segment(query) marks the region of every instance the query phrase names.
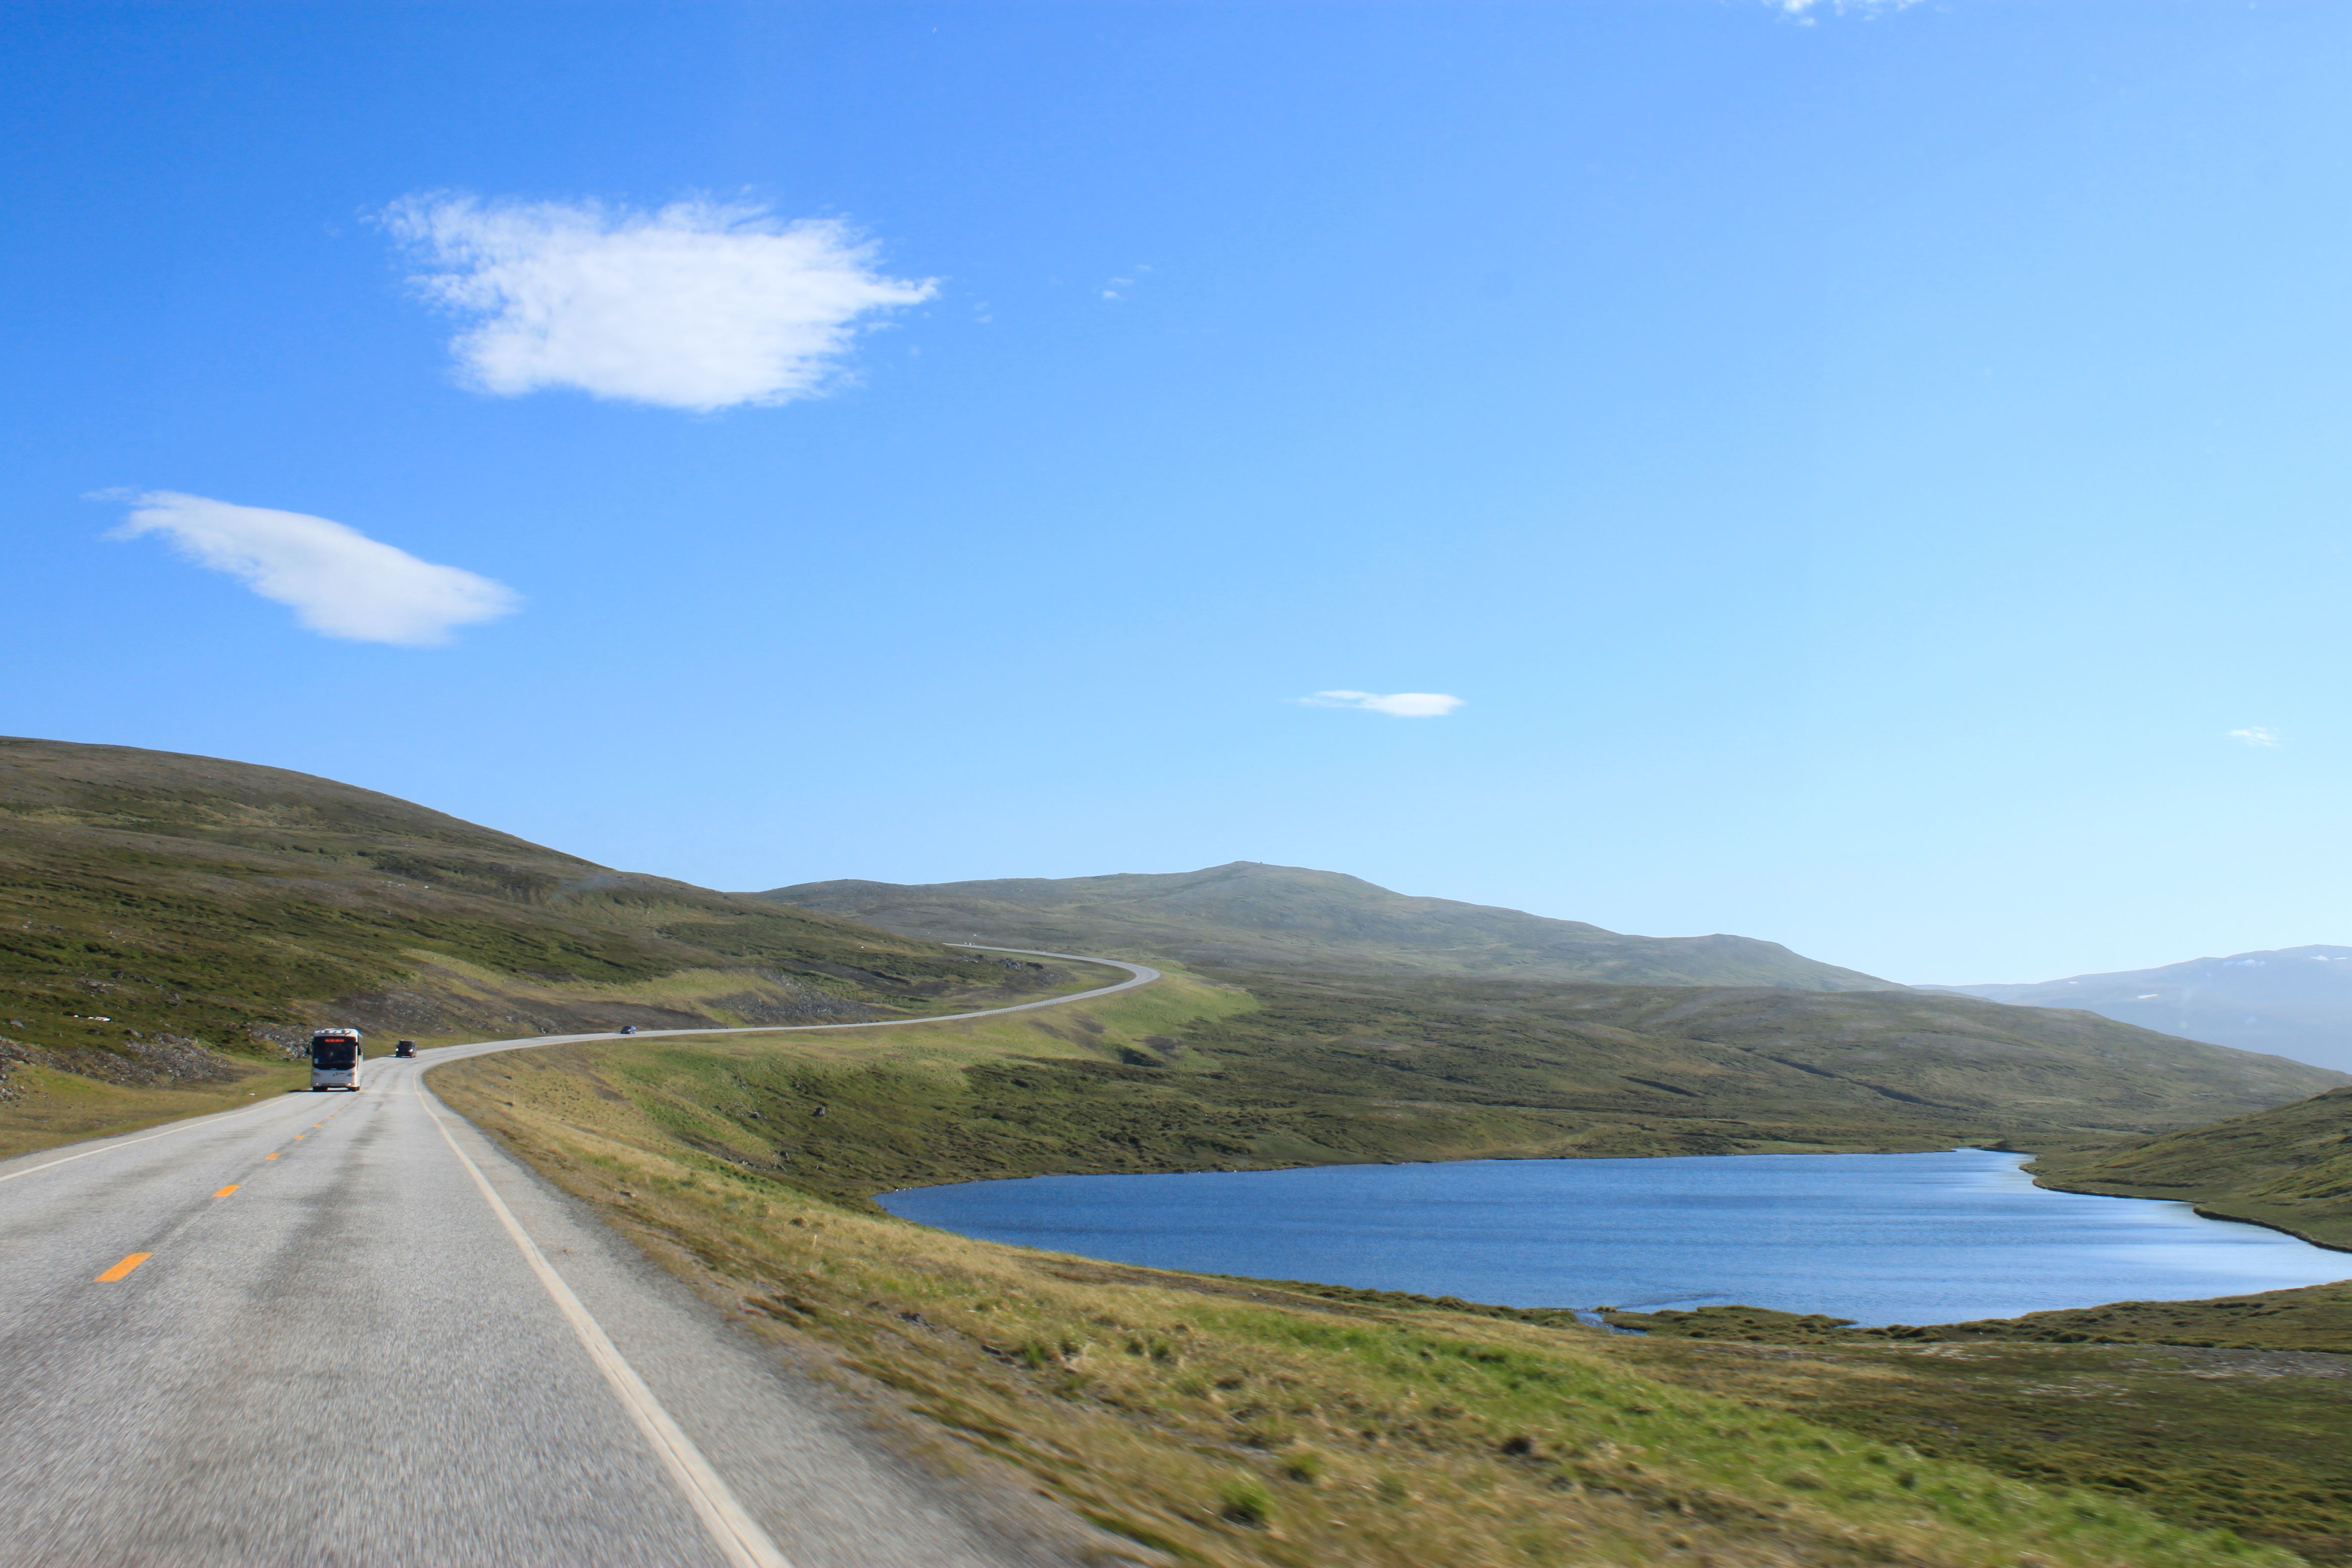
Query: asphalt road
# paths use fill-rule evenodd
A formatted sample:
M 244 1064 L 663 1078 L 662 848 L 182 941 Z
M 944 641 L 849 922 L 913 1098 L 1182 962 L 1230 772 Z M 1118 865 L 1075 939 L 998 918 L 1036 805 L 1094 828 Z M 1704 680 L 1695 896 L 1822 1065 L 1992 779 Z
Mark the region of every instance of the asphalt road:
M 775 1356 L 453 1114 L 422 1086 L 424 1068 L 460 1056 L 611 1037 L 564 1035 L 447 1047 L 410 1062 L 372 1055 L 360 1093 L 279 1095 L 246 1109 L 0 1163 L 0 1564 L 303 1565 L 734 1565 L 738 1568 L 1034 1568 L 1067 1560 L 994 1513 L 899 1463 Z M 997 1013 L 1057 1005 L 1150 982 L 1158 972 L 1127 964 L 1123 984 Z

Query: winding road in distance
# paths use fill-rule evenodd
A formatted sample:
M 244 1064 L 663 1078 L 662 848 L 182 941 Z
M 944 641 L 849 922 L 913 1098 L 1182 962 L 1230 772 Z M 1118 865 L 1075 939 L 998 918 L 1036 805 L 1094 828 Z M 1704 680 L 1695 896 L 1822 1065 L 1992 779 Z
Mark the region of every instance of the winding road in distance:
M 368 1061 L 360 1094 L 285 1094 L 244 1109 L 0 1162 L 0 1565 L 273 1565 L 646 1568 L 1050 1568 L 1076 1560 L 894 1458 L 798 1373 L 443 1106 L 421 1082 L 426 1066 L 489 1052 L 614 1037 L 604 1033 L 494 1041 Z M 794 1028 L 899 1028 L 1067 1005 L 1150 984 L 1158 970 L 1092 958 L 1130 972 L 1119 984 L 1031 1004 L 940 1017 Z M 772 1028 L 656 1030 L 655 1036 L 782 1031 Z

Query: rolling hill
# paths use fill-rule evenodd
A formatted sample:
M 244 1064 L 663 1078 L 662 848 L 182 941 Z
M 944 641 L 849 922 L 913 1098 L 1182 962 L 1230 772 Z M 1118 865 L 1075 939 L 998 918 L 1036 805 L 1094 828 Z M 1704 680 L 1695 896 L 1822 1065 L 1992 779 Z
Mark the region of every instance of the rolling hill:
M 285 770 L 128 748 L 0 738 L 0 1066 L 44 1064 L 103 1082 L 161 1084 L 220 1072 L 220 1050 L 277 1056 L 279 1045 L 330 1019 L 425 1040 L 617 1027 L 852 1019 L 930 1011 L 1045 989 L 1055 976 L 761 900 L 614 870 L 377 793 Z
M 2189 1201 L 2209 1215 L 2270 1226 L 2326 1246 L 2352 1250 L 2352 1088 L 2339 1088 L 2297 1102 L 2115 1147 L 2044 1158 L 2033 1167 L 2042 1184 L 2073 1191 Z
M 769 890 L 761 897 L 918 936 L 965 941 L 976 932 L 1013 945 L 1171 957 L 1210 966 L 1470 975 L 1635 984 L 1768 986 L 1820 991 L 1900 990 L 1889 982 L 1802 957 L 1774 942 L 1727 935 L 1664 939 L 1623 935 L 1590 924 L 1440 899 L 1401 895 L 1343 873 L 1236 861 L 1194 872 L 903 885 L 852 880 L 811 883 Z
M 1935 989 L 2038 1006 L 2080 1008 L 2147 1028 L 2243 1049 L 2270 1052 L 2336 1069 L 2352 1069 L 2352 947 L 2316 945 L 2195 960 L 2152 969 L 2083 975 L 2037 984 L 1960 985 Z
M 1213 1074 L 1119 1058 L 1120 1103 L 1165 1104 L 1178 1123 L 1224 1127 L 1258 1158 L 1278 1162 L 1490 1150 L 1641 1153 L 1786 1145 L 1914 1146 L 1966 1137 L 2057 1140 L 2158 1131 L 2297 1100 L 2348 1081 L 2342 1076 L 2070 1014 L 1891 988 L 1741 938 L 1650 941 L 1517 913 L 1399 896 L 1331 874 L 1250 866 L 1182 878 L 1089 879 L 1084 900 L 1055 882 L 986 885 L 1016 895 L 947 905 L 1034 921 L 981 929 L 1046 947 L 1274 956 L 1251 971 L 1224 970 L 1255 1001 L 1178 1053 Z M 115 1089 L 237 1085 L 234 1077 L 330 1019 L 426 1041 L 643 1026 L 815 1022 L 939 1012 L 1030 997 L 1076 978 L 1060 969 L 961 952 L 792 903 L 624 873 L 377 793 L 278 769 L 123 748 L 0 740 L 0 1079 L 22 1086 L 44 1071 Z M 1605 984 L 1552 977 L 1553 969 L 1669 973 L 1664 983 Z M 1751 976 L 1742 984 L 1691 983 L 1724 972 Z M 1069 1087 L 1039 1068 L 1039 1093 Z

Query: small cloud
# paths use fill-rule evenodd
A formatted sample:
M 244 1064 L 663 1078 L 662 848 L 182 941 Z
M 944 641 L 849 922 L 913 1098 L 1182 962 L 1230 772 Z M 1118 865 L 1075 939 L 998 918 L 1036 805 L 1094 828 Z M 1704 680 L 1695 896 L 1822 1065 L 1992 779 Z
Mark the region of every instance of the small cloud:
M 2229 737 L 2239 741 L 2247 746 L 2262 748 L 2275 748 L 2281 745 L 2280 737 L 2269 728 L 2259 726 L 2251 726 L 2228 731 Z
M 461 195 L 404 197 L 379 216 L 425 268 L 414 279 L 425 295 L 474 321 L 450 346 L 477 389 L 509 397 L 548 387 L 571 387 L 596 396 L 702 412 L 742 405 L 772 405 L 822 395 L 862 319 L 934 298 L 937 281 L 892 279 L 876 269 L 874 246 L 844 222 L 830 219 L 779 220 L 760 205 L 686 200 L 649 212 L 589 203 L 486 203 Z
M 1464 704 L 1464 700 L 1448 694 L 1412 692 L 1381 694 L 1350 690 L 1327 690 L 1297 700 L 1306 705 L 1328 708 L 1344 708 L 1381 713 L 1399 718 L 1431 718 L 1447 716 Z
M 427 563 L 338 521 L 299 513 L 244 506 L 180 493 L 156 491 L 131 497 L 136 507 L 112 537 L 164 534 L 182 556 L 236 577 L 261 596 L 293 608 L 301 626 L 326 637 L 415 647 L 445 643 L 456 627 L 501 617 L 520 608 L 520 596 L 502 584 L 458 568 Z
M 1765 0 L 1772 8 L 1793 19 L 1810 23 L 1817 12 L 1826 10 L 1841 15 L 1854 13 L 1871 15 L 1907 8 L 1917 0 Z

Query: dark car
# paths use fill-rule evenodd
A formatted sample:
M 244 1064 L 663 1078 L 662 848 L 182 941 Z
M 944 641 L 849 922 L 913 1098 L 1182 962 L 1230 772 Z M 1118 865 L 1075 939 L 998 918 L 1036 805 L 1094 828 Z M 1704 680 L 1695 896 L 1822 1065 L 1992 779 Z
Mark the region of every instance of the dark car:
M 633 1035 L 637 1032 L 637 1026 L 634 1025 L 623 1026 L 619 1032 L 623 1035 Z
M 396 1042 L 394 1052 L 395 1058 L 414 1058 L 416 1053 L 416 1045 L 414 1040 L 403 1039 Z

